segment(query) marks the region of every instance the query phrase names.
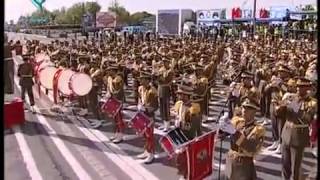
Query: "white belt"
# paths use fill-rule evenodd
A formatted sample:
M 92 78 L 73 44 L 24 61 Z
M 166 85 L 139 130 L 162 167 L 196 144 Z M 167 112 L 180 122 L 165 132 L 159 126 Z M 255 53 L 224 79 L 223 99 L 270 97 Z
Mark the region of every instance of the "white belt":
M 292 128 L 307 128 L 310 126 L 307 124 L 296 124 L 292 122 L 287 122 L 288 126 Z

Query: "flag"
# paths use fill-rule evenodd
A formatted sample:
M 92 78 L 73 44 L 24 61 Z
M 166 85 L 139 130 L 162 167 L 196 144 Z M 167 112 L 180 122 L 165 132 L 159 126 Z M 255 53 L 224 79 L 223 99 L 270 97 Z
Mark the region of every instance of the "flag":
M 188 170 L 187 179 L 190 180 L 201 180 L 206 177 L 212 174 L 212 163 L 214 146 L 215 132 L 213 132 L 205 135 L 187 145 L 187 160 Z

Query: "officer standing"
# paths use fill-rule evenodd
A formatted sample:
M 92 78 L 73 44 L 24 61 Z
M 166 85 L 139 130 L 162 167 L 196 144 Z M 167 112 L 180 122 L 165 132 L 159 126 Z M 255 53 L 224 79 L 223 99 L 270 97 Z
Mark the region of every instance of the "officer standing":
M 233 117 L 230 124 L 225 124 L 221 125 L 220 129 L 225 132 L 231 134 L 231 148 L 227 154 L 226 169 L 226 175 L 229 180 L 252 180 L 257 178 L 256 170 L 254 164 L 254 159 L 256 154 L 260 151 L 263 144 L 265 132 L 265 128 L 262 126 L 257 124 L 255 118 L 255 114 L 259 109 L 259 104 L 247 98 L 241 105 L 242 109 L 242 115 Z
M 307 91 L 312 88 L 312 83 L 307 78 L 302 77 L 298 79 L 296 84 L 297 88 L 297 92 L 296 96 L 287 102 L 283 102 L 286 107 L 286 120 L 282 132 L 282 142 L 281 146 L 282 150 L 282 161 L 283 179 L 287 180 L 291 179 L 298 180 L 300 179 L 300 173 L 304 150 L 309 144 L 309 126 L 317 110 L 316 108 L 317 104 L 317 100 L 308 96 Z
M 33 80 L 34 72 L 32 64 L 29 62 L 30 56 L 28 55 L 24 55 L 23 58 L 24 63 L 19 65 L 18 70 L 18 76 L 20 79 L 19 84 L 21 87 L 21 97 L 24 102 L 25 100 L 25 94 L 27 91 L 29 99 L 31 108 L 31 111 L 35 112 L 33 108 L 34 104 L 35 104 L 32 87 L 34 83 Z
M 285 120 L 285 115 L 284 110 L 285 110 L 281 105 L 281 101 L 284 95 L 287 91 L 287 87 L 286 83 L 289 77 L 290 73 L 290 69 L 287 67 L 282 65 L 278 68 L 278 72 L 279 76 L 272 79 L 271 85 L 273 89 L 271 95 L 271 109 L 272 129 L 274 141 L 274 142 L 269 148 L 268 146 L 268 150 L 275 150 L 276 153 L 280 153 L 281 149 L 281 134 L 282 130 Z
M 169 129 L 170 125 L 169 115 L 170 117 L 170 91 L 171 83 L 173 79 L 173 72 L 171 68 L 170 67 L 170 61 L 166 59 L 163 59 L 163 66 L 159 69 L 158 84 L 158 91 L 160 106 L 160 112 L 161 118 L 164 122 L 164 130 L 166 133 Z
M 175 105 L 172 110 L 176 113 L 177 119 L 175 123 L 177 125 L 175 126 L 180 128 L 185 136 L 190 140 L 194 139 L 196 137 L 201 135 L 201 109 L 199 103 L 193 102 L 192 101 L 193 92 L 193 88 L 184 85 L 180 85 L 178 88 L 177 92 L 179 100 L 175 103 Z M 178 174 L 181 175 L 180 179 L 185 179 L 187 176 L 187 158 L 186 151 L 181 151 L 183 152 L 179 152 L 176 158 L 176 162 L 178 171 Z
M 154 159 L 155 147 L 153 134 L 154 126 L 154 120 L 155 112 L 158 108 L 158 99 L 157 90 L 151 84 L 151 80 L 152 78 L 151 73 L 147 72 L 141 72 L 140 75 L 140 79 L 141 87 L 140 85 L 138 89 L 139 97 L 138 110 L 142 112 L 149 118 L 151 122 L 144 133 L 144 137 L 146 138 L 145 149 L 145 151 L 141 154 L 137 156 L 137 158 L 142 159 L 144 159 L 144 163 L 147 164 L 151 164 Z
M 199 102 L 201 107 L 202 113 L 202 121 L 203 123 L 207 122 L 208 118 L 209 110 L 208 101 L 209 103 L 208 91 L 208 87 L 209 81 L 208 83 L 208 78 L 203 75 L 201 75 L 203 71 L 204 70 L 202 66 L 197 65 L 195 68 L 195 81 L 193 82 L 194 90 L 196 97 L 199 98 Z

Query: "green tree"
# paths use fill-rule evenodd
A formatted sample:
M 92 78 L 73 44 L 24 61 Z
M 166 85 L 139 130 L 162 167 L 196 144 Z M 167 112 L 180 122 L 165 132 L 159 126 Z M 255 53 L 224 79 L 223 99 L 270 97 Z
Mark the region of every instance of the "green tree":
M 117 0 L 113 0 L 110 5 L 108 9 L 110 12 L 114 12 L 116 14 L 117 24 L 125 25 L 126 24 L 130 23 L 130 13 L 122 6 L 120 6 Z
M 90 13 L 93 17 L 93 21 L 95 25 L 96 17 L 96 13 L 100 11 L 101 10 L 101 6 L 96 2 L 88 2 L 85 4 L 85 8 L 86 12 Z
M 131 15 L 130 18 L 129 25 L 141 25 L 141 24 L 145 18 L 147 18 L 153 16 L 153 15 L 147 12 L 143 11 L 144 12 L 137 12 Z

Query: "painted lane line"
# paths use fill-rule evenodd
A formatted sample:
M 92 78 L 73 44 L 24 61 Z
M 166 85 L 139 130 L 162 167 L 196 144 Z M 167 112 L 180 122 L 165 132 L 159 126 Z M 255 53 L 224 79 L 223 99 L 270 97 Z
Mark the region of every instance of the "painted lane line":
M 69 164 L 71 168 L 72 168 L 74 172 L 78 177 L 79 179 L 90 180 L 92 179 L 85 170 L 76 159 L 69 150 L 61 139 L 57 138 L 52 137 L 54 136 L 49 136 L 49 137 L 54 143 L 61 154 L 66 160 Z M 35 116 L 37 117 L 39 122 L 43 125 L 49 130 L 50 134 L 56 135 L 58 137 L 57 133 L 54 130 L 43 116 L 36 114 Z M 19 90 L 21 91 L 21 87 L 18 85 L 18 81 L 16 76 L 14 80 Z M 34 109 L 37 111 L 39 111 L 38 107 L 35 104 Z
M 19 147 L 21 153 L 25 164 L 26 164 L 26 167 L 32 180 L 43 180 L 43 179 L 39 170 L 32 155 L 31 150 L 27 144 L 27 143 L 23 134 L 20 127 L 17 126 L 12 128 L 15 134 Z
M 93 156 L 92 152 L 90 152 L 88 147 L 84 146 L 79 146 L 73 145 L 78 152 L 96 172 L 100 177 L 100 178 L 104 178 L 102 177 L 106 174 L 112 175 L 111 174 L 104 166 L 97 158 Z M 77 136 L 65 122 L 57 122 L 63 133 L 65 135 L 72 137 L 77 137 Z M 93 168 L 96 166 L 99 166 L 103 168 L 97 169 Z M 70 119 L 70 117 L 67 118 Z
M 134 159 L 126 153 L 117 145 L 113 143 L 109 143 L 107 144 L 103 144 L 106 146 L 112 151 L 116 154 L 125 162 L 127 162 L 127 166 L 131 166 L 135 171 L 140 173 L 141 174 L 148 180 L 159 180 L 159 178 L 154 175 L 141 165 L 138 161 Z M 90 128 L 90 125 L 89 125 L 83 121 L 84 123 L 83 123 L 86 128 L 82 128 L 84 129 L 90 129 L 90 130 L 93 135 L 95 135 L 96 139 L 96 141 L 101 142 L 110 142 L 110 139 L 106 136 L 100 131 L 99 130 L 91 129 Z M 74 121 L 74 123 L 78 124 L 80 129 L 81 125 L 80 122 Z M 80 117 L 81 118 L 83 119 L 84 118 Z
M 111 150 L 99 139 L 91 132 L 86 128 L 81 127 L 82 125 L 76 120 L 70 117 L 68 117 L 74 124 L 78 125 L 78 129 L 91 141 L 111 160 L 124 172 L 132 179 L 136 180 L 140 179 L 142 180 L 146 179 L 150 180 L 149 179 L 148 177 L 145 177 L 137 171 L 128 165 L 121 157 L 121 155 L 115 153 Z

